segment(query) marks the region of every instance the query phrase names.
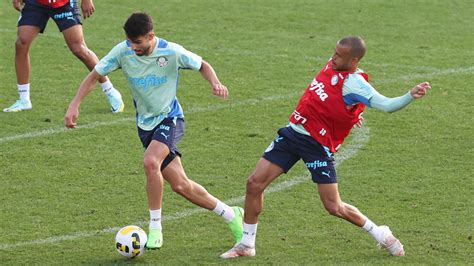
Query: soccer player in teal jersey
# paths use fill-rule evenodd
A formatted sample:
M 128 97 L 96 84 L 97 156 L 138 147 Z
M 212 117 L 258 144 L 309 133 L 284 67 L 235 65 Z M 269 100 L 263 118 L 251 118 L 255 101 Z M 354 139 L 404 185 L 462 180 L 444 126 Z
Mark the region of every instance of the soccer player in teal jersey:
M 208 210 L 212 210 L 224 219 L 229 225 L 236 243 L 240 241 L 242 234 L 243 209 L 238 207 L 230 207 L 210 194 L 201 186 L 187 177 L 181 163 L 180 154 L 176 146 L 184 134 L 184 118 L 183 111 L 176 97 L 180 69 L 188 69 L 199 71 L 203 77 L 211 86 L 214 95 L 224 98 L 228 97 L 228 90 L 219 80 L 212 66 L 197 55 L 188 51 L 181 46 L 155 36 L 151 17 L 145 13 L 134 13 L 129 17 L 124 26 L 127 40 L 115 46 L 95 67 L 82 82 L 75 97 L 70 104 L 64 119 L 65 127 L 74 128 L 79 114 L 79 107 L 81 102 L 92 89 L 98 79 L 120 68 L 128 80 L 137 112 L 136 119 L 139 136 L 145 149 L 144 160 L 144 168 L 147 179 L 146 189 L 150 214 L 150 221 L 147 248 L 152 249 L 160 248 L 163 243 L 161 217 L 163 186 L 163 179 L 169 182 L 173 190 L 191 202 Z

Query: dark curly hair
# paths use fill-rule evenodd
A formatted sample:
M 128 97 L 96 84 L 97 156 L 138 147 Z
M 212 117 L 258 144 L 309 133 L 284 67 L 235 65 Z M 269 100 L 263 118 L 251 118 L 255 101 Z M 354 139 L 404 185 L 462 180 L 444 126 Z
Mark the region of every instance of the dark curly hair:
M 152 31 L 153 31 L 153 21 L 151 17 L 147 14 L 143 12 L 136 12 L 138 13 L 134 13 L 128 18 L 123 27 L 127 37 L 133 39 L 142 36 L 144 36 Z

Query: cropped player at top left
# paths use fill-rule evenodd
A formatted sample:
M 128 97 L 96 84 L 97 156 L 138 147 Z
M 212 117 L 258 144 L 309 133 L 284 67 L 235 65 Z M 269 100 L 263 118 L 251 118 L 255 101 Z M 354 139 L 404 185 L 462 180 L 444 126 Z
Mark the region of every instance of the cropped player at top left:
M 32 109 L 32 103 L 30 99 L 30 65 L 29 50 L 33 41 L 39 33 L 43 33 L 49 19 L 52 18 L 57 25 L 58 29 L 62 32 L 66 43 L 71 52 L 80 60 L 82 61 L 89 70 L 92 70 L 97 63 L 98 59 L 94 52 L 87 47 L 84 40 L 81 17 L 77 1 L 63 0 L 13 0 L 12 2 L 15 9 L 21 12 L 18 22 L 18 26 L 17 39 L 15 45 L 15 67 L 17 79 L 17 86 L 19 94 L 19 99 L 9 107 L 3 109 L 4 112 L 17 112 Z M 120 92 L 115 89 L 113 85 L 107 77 L 101 77 L 99 81 L 111 107 L 113 113 L 123 112 L 124 104 Z M 84 18 L 88 18 L 94 13 L 95 8 L 92 0 L 82 0 L 81 4 L 82 14 Z

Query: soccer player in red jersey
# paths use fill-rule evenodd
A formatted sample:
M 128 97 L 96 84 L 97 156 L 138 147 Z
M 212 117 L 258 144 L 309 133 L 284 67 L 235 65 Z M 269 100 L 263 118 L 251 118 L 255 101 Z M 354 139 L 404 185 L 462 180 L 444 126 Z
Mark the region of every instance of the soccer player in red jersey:
M 78 5 L 76 0 L 12 0 L 13 7 L 21 13 L 18 23 L 17 39 L 15 45 L 15 65 L 17 80 L 17 85 L 20 98 L 14 104 L 7 108 L 3 109 L 4 112 L 17 112 L 32 109 L 32 104 L 30 98 L 30 65 L 29 50 L 33 41 L 39 33 L 43 33 L 49 19 L 52 18 L 57 25 L 59 29 L 63 34 L 66 44 L 74 55 L 83 62 L 88 69 L 92 70 L 97 63 L 98 59 L 94 52 L 88 49 L 84 40 L 81 17 Z M 114 88 L 108 77 L 104 77 L 99 80 L 102 88 L 111 106 L 111 111 L 115 113 L 122 112 L 124 108 L 124 104 L 120 92 Z M 81 7 L 84 18 L 88 18 L 94 13 L 95 9 L 92 0 L 82 0 Z
M 414 87 L 405 94 L 399 97 L 391 98 L 386 97 L 377 92 L 368 82 L 368 75 L 358 68 L 359 63 L 365 53 L 366 48 L 364 40 L 360 37 L 350 36 L 342 39 L 337 42 L 334 53 L 328 62 L 316 76 L 305 91 L 290 119 L 288 127 L 279 129 L 278 136 L 265 151 L 254 171 L 248 178 L 246 192 L 244 216 L 244 228 L 242 241 L 220 256 L 224 259 L 245 256 L 256 256 L 255 244 L 258 221 L 258 217 L 263 208 L 263 192 L 270 183 L 283 173 L 288 172 L 296 162 L 302 159 L 310 172 L 313 180 L 317 185 L 321 201 L 326 209 L 330 214 L 348 221 L 355 225 L 363 228 L 385 249 L 393 256 L 404 256 L 404 247 L 387 226 L 378 226 L 364 215 L 355 207 L 342 201 L 339 194 L 333 155 L 338 149 L 355 125 L 361 126 L 361 117 L 363 110 L 367 106 L 387 112 L 394 112 L 404 107 L 414 100 L 423 97 L 431 88 L 428 82 L 424 82 Z

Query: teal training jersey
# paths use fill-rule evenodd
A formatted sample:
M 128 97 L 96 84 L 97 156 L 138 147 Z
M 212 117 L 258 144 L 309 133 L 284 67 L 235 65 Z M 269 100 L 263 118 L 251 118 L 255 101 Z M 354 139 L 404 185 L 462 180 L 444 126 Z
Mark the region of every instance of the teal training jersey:
M 99 62 L 94 68 L 100 75 L 105 76 L 119 68 L 121 68 L 129 83 L 137 113 L 137 126 L 144 130 L 151 130 L 162 121 L 165 117 L 184 117 L 182 109 L 176 97 L 177 90 L 179 79 L 179 70 L 184 69 L 201 70 L 202 58 L 179 45 L 156 37 L 156 45 L 151 54 L 147 56 L 139 56 L 132 50 L 128 41 L 121 42 L 117 45 L 103 58 Z

